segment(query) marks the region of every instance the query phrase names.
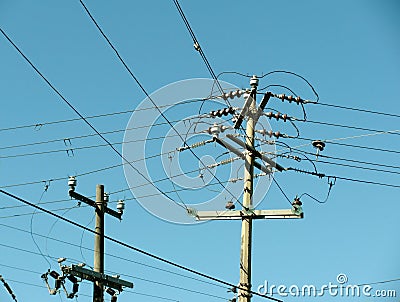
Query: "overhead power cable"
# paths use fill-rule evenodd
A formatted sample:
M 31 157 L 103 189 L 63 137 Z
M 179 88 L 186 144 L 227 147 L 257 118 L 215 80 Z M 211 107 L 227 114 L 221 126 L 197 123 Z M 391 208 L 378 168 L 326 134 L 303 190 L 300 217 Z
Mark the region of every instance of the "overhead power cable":
M 323 158 L 336 160 L 348 162 L 357 163 L 362 164 L 375 166 L 382 167 L 397 169 L 400 169 L 400 166 L 388 165 L 380 163 L 375 162 L 371 162 L 363 161 L 347 158 L 337 157 L 325 155 L 320 153 L 318 156 L 319 158 Z M 299 147 L 292 147 L 292 149 L 296 150 L 304 154 L 312 156 L 315 156 L 315 154 L 310 152 L 304 151 L 300 149 L 297 148 Z
M 3 277 L 4 276 L 0 275 L 0 280 L 5 288 L 8 292 L 14 301 L 17 302 L 17 300 L 16 296 L 13 291 L 9 285 Z
M 81 139 L 86 138 L 97 136 L 96 132 L 91 134 L 80 135 L 78 136 L 65 137 L 50 140 L 28 143 L 16 145 L 12 145 L 0 147 L 0 150 L 11 149 L 16 148 L 27 147 L 45 144 L 53 143 L 58 142 L 62 142 L 65 144 L 67 141 L 70 142 L 73 140 Z M 166 125 L 169 123 L 163 122 L 158 122 L 160 123 L 156 123 L 148 125 L 143 125 L 131 128 L 127 128 L 111 130 L 107 131 L 101 132 L 102 135 L 118 133 L 127 131 L 131 131 L 146 128 L 158 126 Z M 179 122 L 183 120 L 174 120 L 176 121 L 171 121 L 174 122 Z M 188 133 L 191 134 L 197 134 L 197 132 L 195 133 Z
M 361 108 L 357 108 L 339 105 L 335 104 L 324 103 L 318 102 L 319 103 L 308 102 L 311 104 L 315 104 L 323 106 L 331 107 L 348 110 L 360 112 L 369 113 L 373 114 L 400 118 L 400 115 L 398 114 L 383 112 L 365 109 Z
M 400 185 L 391 184 L 366 180 L 359 179 L 334 175 L 327 175 L 323 173 L 320 173 L 312 171 L 308 171 L 296 168 L 290 167 L 286 169 L 289 171 L 295 171 L 295 172 L 307 174 L 316 176 L 320 178 L 324 178 L 337 179 L 348 181 L 361 183 L 375 185 L 389 187 L 396 188 L 400 188 Z
M 185 275 L 180 273 L 165 269 L 161 268 L 145 263 L 136 261 L 109 253 L 105 253 L 105 255 L 110 257 L 128 262 L 134 264 L 142 266 L 166 273 L 181 277 L 203 283 L 221 288 L 227 288 L 219 284 L 213 283 L 209 281 L 200 279 L 192 276 Z M 69 241 L 65 241 L 60 239 L 37 233 L 34 233 L 35 236 L 41 237 L 47 240 L 48 239 L 74 247 L 78 247 L 93 252 L 94 249 L 78 245 L 73 243 Z M 0 226 L 11 229 L 21 232 L 25 233 L 29 233 L 29 231 L 16 227 L 0 223 Z M 31 253 L 35 255 L 39 254 L 28 250 L 22 250 L 28 253 Z M 25 269 L 19 268 L 20 270 L 34 273 L 38 273 Z M 11 267 L 9 268 L 19 269 L 14 267 L 12 267 L 4 264 L 0 264 L 0 266 Z M 55 261 L 59 258 L 48 255 L 48 256 Z M 10 248 L 10 246 L 5 246 Z
M 400 154 L 400 151 L 396 150 L 372 147 L 363 145 L 360 145 L 341 143 L 337 141 L 340 141 L 365 137 L 370 137 L 376 135 L 381 135 L 385 134 L 399 132 L 400 134 L 400 130 L 394 130 L 392 131 L 388 131 L 375 133 L 371 134 L 361 135 L 354 136 L 341 138 L 331 139 L 327 139 L 323 140 L 324 143 L 342 146 L 356 148 L 370 150 L 375 151 L 379 151 L 383 152 Z M 311 143 L 317 139 L 306 138 L 302 137 L 297 137 L 296 139 L 308 141 Z
M 17 154 L 2 155 L 1 154 L 0 159 L 13 158 L 31 156 L 48 154 L 66 152 L 68 153 L 69 150 L 77 151 L 78 150 L 84 150 L 96 148 L 107 147 L 110 145 L 106 143 L 107 144 L 101 144 L 84 146 L 76 147 L 68 146 L 67 148 L 52 150 L 44 151 L 40 151 L 27 153 Z M 138 139 L 131 141 L 113 142 L 112 145 L 119 145 L 132 143 L 152 141 L 155 140 L 160 140 L 165 139 L 165 136 L 161 136 L 157 137 L 151 137 L 142 139 Z M 187 133 L 191 135 L 196 134 L 201 134 L 205 132 L 193 132 L 191 133 Z M 170 135 L 167 137 L 176 137 L 179 135 Z
M 171 284 L 160 282 L 155 280 L 151 280 L 131 275 L 125 275 L 124 276 L 133 278 L 139 280 L 172 288 L 174 288 L 189 292 L 198 294 L 214 298 L 226 300 L 226 298 L 191 289 L 189 288 L 181 287 Z M 78 247 L 78 245 L 70 242 L 51 237 L 36 233 L 32 233 L 36 236 L 42 237 L 48 239 L 68 245 Z M 0 266 L 2 266 L 22 271 L 37 274 L 41 274 L 41 273 L 30 270 L 24 268 L 20 268 L 0 263 Z M 6 227 L 20 232 L 29 233 L 28 231 L 15 227 L 3 224 L 0 224 L 0 226 Z M 171 271 L 163 270 L 169 273 L 179 276 L 187 277 L 189 276 L 182 275 Z M 132 261 L 125 259 L 129 262 L 146 266 L 148 265 L 138 262 Z M 198 281 L 204 283 L 204 280 L 199 279 L 195 278 L 189 278 Z M 90 248 L 84 247 L 84 249 L 88 250 L 93 252 L 94 250 Z M 48 255 L 48 256 L 54 260 L 58 258 Z M 104 254 L 108 256 L 115 257 L 115 255 L 109 254 Z M 215 284 L 206 282 L 209 284 L 215 286 Z M 218 286 L 221 288 L 226 288 L 222 286 Z M 29 250 L 24 250 L 27 252 Z M 155 268 L 158 269 L 160 268 Z
M 93 23 L 99 31 L 100 33 L 107 42 L 109 46 L 114 52 L 119 60 L 123 65 L 126 70 L 141 90 L 146 96 L 152 104 L 157 110 L 162 118 L 169 124 L 171 128 L 180 138 L 185 146 L 189 146 L 186 141 L 160 109 L 155 102 L 151 97 L 144 87 L 125 62 L 121 56 L 118 51 L 104 32 L 99 25 L 82 0 L 79 0 L 82 6 Z M 230 192 L 220 180 L 215 176 L 215 178 L 220 184 L 225 191 L 231 195 L 233 199 L 235 199 L 240 205 L 241 203 L 232 192 Z M 205 167 L 207 166 L 203 162 L 191 148 L 189 148 L 190 153 Z M 134 168 L 139 174 L 147 180 L 147 177 L 137 169 Z M 113 148 L 119 155 L 122 158 L 126 161 L 126 160 L 120 152 L 113 147 Z M 163 194 L 167 199 L 171 200 L 176 203 L 176 202 L 169 197 Z M 157 187 L 154 188 L 161 192 Z
M 189 22 L 184 13 L 178 1 L 179 0 L 173 0 L 174 3 L 192 39 L 194 44 L 195 49 L 198 51 L 210 74 L 214 80 L 221 94 L 225 93 L 224 92 L 222 87 L 219 82 L 217 77 L 212 68 L 198 40 L 191 27 Z M 228 104 L 229 106 L 229 101 Z
M 396 135 L 400 135 L 400 133 L 392 131 L 390 131 L 380 130 L 367 128 L 354 126 L 339 124 L 332 123 L 326 122 L 316 121 L 308 120 L 305 122 L 316 124 L 330 126 L 338 127 L 342 128 L 358 130 L 365 131 L 375 132 L 379 133 L 384 132 L 388 134 Z
M 223 284 L 231 288 L 235 287 L 242 290 L 248 290 L 246 289 L 223 280 L 195 270 L 166 259 L 121 241 L 107 235 L 104 235 L 104 238 L 110 241 L 151 258 L 177 268 L 191 273 L 218 283 Z M 69 219 L 54 213 L 17 196 L 4 190 L 0 190 L 0 194 L 1 193 L 37 209 L 55 217 L 68 223 L 94 234 L 99 235 L 99 233 Z M 282 300 L 260 294 L 257 292 L 249 291 L 251 294 L 271 300 L 276 301 L 282 302 Z
M 347 167 L 352 168 L 378 172 L 387 173 L 391 174 L 400 175 L 400 172 L 392 171 L 388 170 L 380 169 L 369 167 L 365 167 L 347 164 L 342 163 L 332 162 L 321 160 L 311 160 L 315 163 L 322 163 L 331 165 Z
M 29 128 L 33 128 L 38 130 L 45 126 L 49 125 L 53 125 L 62 123 L 66 123 L 78 121 L 81 121 L 81 118 L 70 118 L 72 119 L 54 120 L 56 121 L 39 122 L 35 124 L 20 125 L 11 127 L 0 128 L 0 132 L 12 130 L 15 130 Z M 92 119 L 112 116 L 125 114 L 142 111 L 153 110 L 157 108 L 153 106 L 152 107 L 138 108 L 131 110 L 120 111 L 88 116 L 84 117 L 87 119 Z M 179 103 L 179 105 L 192 104 L 198 102 L 204 102 L 204 100 L 217 98 L 215 97 L 211 97 L 204 99 L 196 99 L 186 100 Z M 176 103 L 172 103 L 158 106 L 158 108 L 168 108 Z
M 64 96 L 53 86 L 50 82 L 25 55 L 4 31 L 0 27 L 0 31 L 3 35 L 20 54 L 25 60 L 35 71 L 48 85 L 68 106 L 71 109 L 99 136 L 106 144 L 110 146 L 110 148 L 134 170 L 143 178 L 148 182 L 152 183 L 146 176 L 123 156 L 121 152 L 116 149 L 92 124 L 87 120 L 85 118 Z M 167 195 L 162 192 L 158 187 L 154 185 L 154 188 L 158 191 L 168 199 L 171 199 Z M 156 106 L 156 105 L 153 101 L 153 105 Z

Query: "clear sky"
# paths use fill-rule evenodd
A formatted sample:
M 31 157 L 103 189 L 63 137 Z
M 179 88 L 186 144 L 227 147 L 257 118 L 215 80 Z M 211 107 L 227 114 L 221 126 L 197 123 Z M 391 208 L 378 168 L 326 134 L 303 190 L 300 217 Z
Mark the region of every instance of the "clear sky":
M 352 285 L 400 279 L 399 198 L 399 143 L 400 27 L 398 1 L 293 1 L 182 1 L 181 5 L 215 73 L 231 71 L 260 76 L 274 70 L 292 71 L 305 77 L 318 92 L 320 103 L 305 106 L 308 122 L 296 122 L 302 139 L 278 139 L 306 153 L 321 173 L 355 180 L 336 179 L 326 203 L 321 204 L 306 196 L 302 197 L 305 219 L 299 220 L 255 221 L 253 238 L 253 291 L 263 284 L 292 286 L 338 284 L 337 275 L 345 274 Z M 96 183 L 104 184 L 114 208 L 118 199 L 126 199 L 126 210 L 121 223 L 109 215 L 106 219 L 106 234 L 119 240 L 195 270 L 235 284 L 239 282 L 240 221 L 222 221 L 184 225 L 164 221 L 142 208 L 143 195 L 157 192 L 152 186 L 143 186 L 137 191 L 129 191 L 121 158 L 90 129 L 33 70 L 4 37 L 0 34 L 0 187 L 10 192 L 81 224 L 93 228 L 93 210 L 68 199 L 68 175 L 86 174 L 78 178 L 77 191 L 88 196 L 94 196 Z M 88 120 L 121 152 L 124 133 L 135 107 L 153 107 L 91 21 L 78 0 L 68 1 L 0 0 L 0 27 L 71 104 L 85 117 L 118 113 Z M 86 5 L 149 94 L 176 81 L 210 77 L 172 1 L 87 1 Z M 5 196 L 1 196 L 0 213 L 0 272 L 13 289 L 19 301 L 67 301 L 65 295 L 50 296 L 40 277 L 49 268 L 58 270 L 56 258 L 67 257 L 67 264 L 93 263 L 93 235 Z M 119 295 L 119 301 L 227 301 L 234 296 L 223 286 L 156 261 L 113 243 L 106 242 L 106 273 L 117 273 L 135 284 L 134 290 Z M 166 137 L 174 135 L 168 127 L 149 127 L 148 120 L 157 110 L 135 112 L 134 127 L 144 126 L 148 141 L 137 141 L 127 155 L 138 158 L 173 150 L 173 144 L 165 145 Z M 273 176 L 290 200 L 304 192 L 323 202 L 328 191 L 328 180 L 288 171 Z M 215 210 L 222 210 L 229 194 L 211 180 L 212 186 L 195 190 L 184 189 L 183 183 L 155 182 L 161 191 L 178 190 L 167 194 L 178 203 L 208 202 L 215 192 L 218 199 Z M 285 85 L 306 99 L 316 100 L 309 86 L 299 78 L 288 74 L 273 74 L 260 79 L 260 86 Z M 284 209 L 290 206 L 276 184 L 258 185 L 257 209 Z M 397 290 L 397 298 L 359 297 L 333 297 L 326 292 L 324 297 L 307 297 L 307 301 L 399 301 L 400 281 L 372 285 L 371 295 L 378 290 Z M 164 154 L 158 161 L 147 161 L 150 178 L 155 181 L 178 171 L 175 160 L 168 168 L 168 157 Z M 198 113 L 198 103 L 192 106 L 172 107 L 166 114 L 170 120 L 178 121 Z M 193 151 L 208 164 L 228 157 L 215 158 L 224 151 L 210 144 Z M 301 107 L 274 99 L 267 106 L 292 116 L 302 118 Z M 249 86 L 249 78 L 226 73 L 220 79 L 242 89 Z M 313 165 L 305 160 L 278 159 L 283 166 L 313 171 Z M 187 172 L 199 168 L 199 161 L 191 154 L 182 154 L 182 169 Z M 91 301 L 92 283 L 82 282 L 77 301 Z M 289 124 L 272 120 L 272 130 L 294 135 L 295 131 Z M 327 140 L 325 149 L 317 161 L 311 142 L 315 139 Z M 170 104 L 186 99 L 177 89 L 170 99 L 157 99 L 157 104 Z M 393 114 L 376 114 L 333 107 L 329 104 Z M 203 112 L 222 108 L 221 104 L 206 101 Z M 0 283 L 0 301 L 12 300 Z M 147 181 L 137 174 L 131 182 L 141 185 Z M 306 301 L 301 297 L 279 297 L 284 301 Z M 224 183 L 231 177 L 222 171 L 217 177 Z M 274 93 L 290 93 L 283 88 L 270 87 Z M 208 128 L 208 124 L 197 123 L 198 132 Z M 190 139 L 190 143 L 208 138 L 204 135 Z M 154 202 L 163 200 L 162 194 L 153 194 Z M 276 145 L 279 154 L 288 151 L 281 145 Z M 143 161 L 133 165 L 142 170 Z M 378 184 L 361 183 L 357 180 L 370 181 Z M 133 139 L 144 134 L 133 132 Z M 265 301 L 259 297 L 254 297 L 253 301 Z M 164 122 L 159 116 L 154 123 Z

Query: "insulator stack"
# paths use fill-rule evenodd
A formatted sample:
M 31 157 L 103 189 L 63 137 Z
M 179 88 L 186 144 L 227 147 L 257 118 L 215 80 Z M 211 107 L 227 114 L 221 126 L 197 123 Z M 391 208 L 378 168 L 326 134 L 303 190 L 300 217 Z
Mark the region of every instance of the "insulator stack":
M 214 168 L 221 165 L 225 165 L 233 162 L 238 159 L 240 158 L 238 157 L 234 158 L 229 158 L 213 164 L 206 166 L 209 168 Z
M 183 152 L 182 151 L 195 148 L 206 145 L 206 143 L 209 141 L 200 141 L 202 142 L 198 142 L 193 144 L 189 146 L 185 146 L 177 148 L 178 153 L 179 152 Z
M 229 99 L 228 98 L 232 99 L 236 97 L 240 97 L 245 93 L 247 92 L 248 93 L 251 91 L 249 90 L 238 90 L 234 91 L 231 91 L 227 93 L 224 93 L 221 97 L 225 100 Z
M 266 116 L 270 119 L 274 118 L 278 121 L 280 119 L 282 119 L 285 123 L 288 118 L 289 120 L 289 118 L 287 114 L 283 114 L 283 115 L 279 112 L 275 113 L 271 112 L 267 112 L 266 114 L 265 112 L 265 116 Z
M 235 109 L 233 107 L 229 107 L 227 108 L 222 109 L 215 111 L 211 111 L 210 114 L 211 117 L 218 117 L 227 116 L 229 114 L 233 114 L 235 113 Z
M 270 130 L 271 131 L 262 130 L 258 130 L 260 131 L 256 131 L 258 132 L 264 136 L 274 137 L 278 138 L 281 137 L 285 137 L 286 135 L 281 133 L 278 131 L 274 132 Z
M 286 100 L 290 102 L 288 103 L 295 102 L 297 105 L 306 103 L 306 100 L 303 99 L 299 97 L 300 96 L 295 97 L 291 95 L 287 96 L 284 94 L 274 94 L 274 97 L 281 99 L 283 101 L 285 101 Z
M 225 165 L 230 163 L 234 161 L 236 159 L 234 158 L 228 158 L 230 159 L 222 160 L 220 163 L 220 165 Z

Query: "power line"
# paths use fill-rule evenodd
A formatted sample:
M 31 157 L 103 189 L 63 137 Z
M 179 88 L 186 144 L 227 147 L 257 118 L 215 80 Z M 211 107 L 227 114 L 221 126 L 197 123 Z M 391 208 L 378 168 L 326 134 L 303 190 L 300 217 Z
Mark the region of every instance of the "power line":
M 3 284 L 3 285 L 10 295 L 15 302 L 17 302 L 17 301 L 16 297 L 14 293 L 9 285 L 3 277 L 4 276 L 0 275 L 0 280 Z
M 329 159 L 339 160 L 340 161 L 344 161 L 369 165 L 383 167 L 396 169 L 400 169 L 400 166 L 388 165 L 380 163 L 371 162 L 363 161 L 347 158 L 338 157 L 330 156 L 322 154 L 318 154 L 318 157 Z M 304 154 L 315 156 L 315 154 L 310 152 L 305 151 L 295 148 L 297 147 L 292 147 L 292 149 L 296 150 Z
M 150 279 L 143 278 L 136 276 L 128 275 L 124 275 L 125 277 L 129 277 L 146 282 L 152 283 L 153 284 L 157 284 L 163 286 L 180 290 L 205 296 L 213 298 L 222 300 L 227 301 L 227 298 L 211 294 L 204 292 L 199 291 L 190 289 L 183 287 L 165 283 L 153 280 L 148 280 Z
M 205 293 L 200 291 L 192 290 L 188 288 L 183 287 L 179 287 L 174 285 L 153 280 L 146 279 L 131 275 L 125 275 L 123 276 L 130 277 L 135 278 L 135 279 L 160 285 L 178 289 L 185 291 L 203 295 L 215 298 L 226 300 L 226 298 Z M 32 233 L 37 236 L 48 239 L 68 245 L 78 247 L 78 245 L 65 241 L 37 233 Z M 30 270 L 19 268 L 12 266 L 0 263 L 0 266 L 6 267 L 19 270 L 36 274 L 41 274 L 41 273 Z M 0 226 L 6 227 L 20 232 L 29 233 L 29 232 L 25 230 L 0 223 Z M 174 272 L 161 269 L 154 267 L 152 267 L 172 274 L 184 277 L 188 277 L 189 276 L 182 275 Z M 147 267 L 148 265 L 138 262 L 122 258 L 123 259 L 129 262 L 142 265 Z M 204 280 L 193 278 L 189 278 L 196 281 L 204 282 Z M 94 251 L 91 248 L 83 247 L 85 250 Z M 114 255 L 105 253 L 105 255 L 113 257 L 118 257 Z M 58 258 L 48 255 L 51 258 L 56 259 Z M 211 285 L 216 286 L 215 284 L 206 282 Z M 218 286 L 221 288 L 226 288 L 222 286 Z M 23 250 L 27 252 L 29 250 Z M 36 253 L 33 254 L 37 255 Z
M 59 120 L 44 122 L 39 122 L 35 124 L 21 125 L 10 127 L 0 128 L 0 132 L 12 130 L 15 130 L 29 128 L 35 128 L 39 130 L 44 126 L 79 121 L 82 119 L 80 118 L 73 118 L 69 119 Z M 151 110 L 156 108 L 154 107 L 136 108 L 132 110 L 127 110 L 114 112 L 95 115 L 84 117 L 87 119 L 92 119 L 112 116 L 126 114 L 135 112 Z M 204 102 L 204 100 L 211 99 L 209 100 L 216 98 L 211 96 L 211 98 L 186 100 L 179 103 L 179 105 L 189 104 L 200 102 Z M 171 105 L 175 105 L 175 103 L 170 103 L 172 104 L 167 104 L 158 106 L 158 108 L 170 107 Z
M 195 153 L 190 147 L 182 136 L 176 129 L 165 115 L 160 109 L 155 102 L 151 97 L 144 87 L 125 62 L 121 56 L 118 51 L 104 32 L 99 25 L 86 6 L 82 0 L 79 0 L 82 6 L 93 23 L 99 31 L 108 44 L 114 52 L 119 60 L 135 82 L 157 110 L 162 118 L 168 123 L 173 131 L 179 136 L 185 146 L 189 147 L 190 152 L 204 167 L 208 169 L 206 165 L 203 162 Z M 241 203 L 232 192 L 230 192 L 220 180 L 215 176 L 215 178 L 220 184 L 225 191 L 230 194 L 233 198 L 237 200 L 238 203 Z M 115 148 L 113 148 L 120 156 L 122 159 L 126 160 Z M 138 169 L 134 168 L 138 173 L 145 177 L 143 174 L 138 171 Z M 167 196 L 166 197 L 174 202 L 176 202 Z M 156 187 L 157 191 L 159 189 Z M 222 87 L 221 90 L 223 92 Z
M 313 160 L 314 163 L 321 163 L 333 165 L 347 167 L 353 168 L 379 172 L 400 175 L 400 172 L 391 171 L 387 170 L 379 169 L 375 168 L 358 166 L 354 165 L 339 163 L 332 162 L 320 160 Z
M 208 275 L 187 267 L 161 257 L 116 239 L 107 235 L 104 235 L 104 238 L 110 241 L 151 258 L 177 268 L 191 273 L 199 276 L 230 287 L 235 287 L 239 289 L 246 290 L 235 285 L 218 278 Z M 19 197 L 3 190 L 0 190 L 0 194 L 1 193 L 19 201 L 37 209 L 55 217 L 68 223 L 94 234 L 98 234 L 97 232 L 67 218 L 61 216 L 41 207 Z M 251 294 L 265 298 L 271 300 L 282 302 L 281 300 L 271 297 L 265 296 L 253 291 L 249 291 Z M 1 242 L 0 245 L 5 246 Z
M 179 302 L 179 300 L 163 297 L 152 294 L 142 293 L 142 292 L 127 290 L 125 290 L 125 292 L 138 295 L 152 298 L 161 299 L 166 301 L 170 301 Z
M 303 170 L 296 168 L 290 167 L 286 169 L 288 170 L 286 171 L 295 171 L 295 172 L 307 174 L 316 176 L 320 178 L 324 178 L 337 179 L 354 182 L 369 184 L 381 186 L 396 188 L 400 188 L 400 185 L 391 184 L 378 182 L 353 178 L 340 176 L 334 175 L 328 175 L 321 173 Z
M 396 135 L 400 135 L 400 133 L 395 132 L 391 131 L 380 130 L 367 128 L 362 127 L 352 126 L 340 124 L 331 123 L 327 122 L 315 121 L 309 120 L 307 120 L 304 122 L 316 124 L 323 125 L 338 127 L 342 128 L 358 130 L 374 132 L 380 133 L 381 132 L 385 132 L 388 134 Z
M 351 144 L 342 143 L 336 142 L 339 140 L 343 140 L 351 138 L 355 139 L 353 138 L 365 137 L 365 135 L 361 135 L 363 136 L 345 137 L 346 138 L 329 139 L 323 140 L 324 143 L 328 143 L 330 144 L 348 147 L 371 150 L 374 151 L 379 151 L 383 152 L 400 154 L 400 151 L 388 149 L 372 147 L 368 146 Z M 366 136 L 378 135 L 391 133 L 400 132 L 400 131 L 396 130 L 392 130 L 394 131 L 389 131 L 376 133 Z M 297 137 L 296 139 L 308 141 L 311 142 L 316 140 L 314 139 L 301 137 Z
M 274 182 L 287 201 L 288 201 L 291 206 L 292 206 L 292 203 L 288 197 L 285 192 L 276 180 L 275 177 L 272 177 L 273 182 Z
M 65 137 L 44 141 L 35 142 L 23 144 L 0 147 L 0 150 L 18 148 L 38 145 L 51 143 L 58 142 L 64 142 L 64 144 L 72 140 L 80 139 L 97 136 L 97 134 L 87 134 L 85 135 L 73 136 L 69 137 Z M 164 125 L 168 125 L 167 124 L 166 122 L 158 122 L 160 123 L 155 123 L 148 125 L 144 125 L 131 128 L 127 128 L 111 130 L 103 132 L 100 133 L 104 135 L 107 134 L 121 133 L 120 132 L 136 130 L 151 127 Z M 181 120 L 176 120 L 172 122 L 179 122 L 183 120 Z
M 383 112 L 365 109 L 359 108 L 349 107 L 340 105 L 325 103 L 317 102 L 319 103 L 309 102 L 307 103 L 311 104 L 315 104 L 323 106 L 331 107 L 348 110 L 360 112 L 370 113 L 373 114 L 400 118 L 400 115 L 398 114 Z
M 119 256 L 113 254 L 105 253 L 105 255 L 121 260 L 131 263 L 149 268 L 178 276 L 188 279 L 214 286 L 221 288 L 227 288 L 219 284 L 212 283 L 208 281 L 193 277 L 185 275 L 175 272 L 147 264 L 129 259 Z M 79 247 L 89 251 L 95 251 L 91 248 L 86 247 L 82 246 L 79 246 L 68 241 L 64 241 L 60 239 L 41 234 L 35 232 L 34 234 L 39 237 L 62 243 L 68 245 L 75 247 Z M 25 233 L 29 233 L 29 231 L 16 227 L 0 223 L 0 226 L 19 231 Z M 35 253 L 28 250 L 23 250 L 23 251 L 37 255 L 39 253 Z M 47 256 L 55 260 L 59 258 L 48 255 Z M 11 246 L 7 246 L 5 247 L 12 248 Z M 28 271 L 31 272 L 33 271 Z
M 67 146 L 66 148 L 62 149 L 51 150 L 45 151 L 40 151 L 28 153 L 5 155 L 0 156 L 0 159 L 14 158 L 21 157 L 40 155 L 55 153 L 67 152 L 67 156 L 69 151 L 84 150 L 103 147 L 107 147 L 110 145 L 108 144 L 96 144 L 98 145 L 93 145 L 77 147 Z M 112 145 L 119 145 L 131 143 L 135 142 L 145 142 L 149 141 L 165 139 L 165 136 L 161 136 L 157 137 L 153 137 L 141 139 L 138 139 L 131 141 L 113 142 Z M 197 132 L 187 133 L 191 135 L 194 134 L 200 134 L 204 133 L 202 130 L 201 132 Z M 171 135 L 168 137 L 178 137 L 178 135 Z
M 148 182 L 151 183 L 151 181 L 140 171 L 136 168 L 127 160 L 125 158 L 104 136 L 88 121 L 85 118 L 49 81 L 36 67 L 25 55 L 18 47 L 8 36 L 0 27 L 0 30 L 3 35 L 20 54 L 25 60 L 35 71 L 48 85 L 68 106 L 70 108 L 98 135 L 117 155 L 121 158 L 134 170 L 142 177 Z M 166 195 L 158 188 L 154 184 L 154 188 L 157 190 L 168 199 L 171 199 Z M 153 101 L 153 105 L 156 106 L 156 105 Z
M 174 3 L 189 33 L 190 34 L 194 44 L 195 49 L 198 51 L 210 74 L 214 80 L 220 91 L 220 93 L 224 93 L 223 89 L 219 82 L 217 77 L 214 72 L 207 58 L 206 57 L 204 52 L 191 27 L 189 22 L 186 17 L 178 1 L 179 0 L 173 0 Z M 227 103 L 230 107 L 229 101 L 226 100 Z

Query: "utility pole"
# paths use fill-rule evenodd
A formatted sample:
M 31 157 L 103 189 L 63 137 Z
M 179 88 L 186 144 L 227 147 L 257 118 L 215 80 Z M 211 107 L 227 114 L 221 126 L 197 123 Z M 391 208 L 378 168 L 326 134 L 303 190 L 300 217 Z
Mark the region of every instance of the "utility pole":
M 218 143 L 244 160 L 245 164 L 243 201 L 241 210 L 234 210 L 234 204 L 227 205 L 227 211 L 196 211 L 194 216 L 199 220 L 242 220 L 241 231 L 240 274 L 240 281 L 238 287 L 238 302 L 250 302 L 252 297 L 251 290 L 251 265 L 252 235 L 253 219 L 296 219 L 303 218 L 303 214 L 300 201 L 296 199 L 292 204 L 292 209 L 272 210 L 255 210 L 253 206 L 253 191 L 254 167 L 269 175 L 272 174 L 273 168 L 280 172 L 287 170 L 255 149 L 254 139 L 255 131 L 255 126 L 267 103 L 271 94 L 265 94 L 258 108 L 256 102 L 257 89 L 259 80 L 256 76 L 253 76 L 250 81 L 251 90 L 245 101 L 244 107 L 238 116 L 234 125 L 235 130 L 241 128 L 242 121 L 247 118 L 246 129 L 246 138 L 244 142 L 234 136 L 227 134 L 226 137 L 245 149 L 244 153 L 239 150 L 229 143 L 219 137 L 220 129 L 216 126 L 209 128 L 209 133 L 213 135 L 213 140 Z M 267 166 L 255 161 L 256 157 L 262 160 Z
M 104 233 L 105 213 L 121 220 L 124 208 L 124 200 L 119 200 L 117 204 L 117 211 L 108 207 L 108 196 L 104 191 L 104 185 L 98 184 L 96 187 L 96 199 L 94 201 L 74 191 L 77 183 L 76 178 L 72 176 L 68 181 L 70 197 L 83 202 L 91 206 L 95 209 L 96 218 L 95 223 L 94 254 L 94 270 L 89 270 L 84 268 L 80 265 L 65 266 L 60 264 L 66 259 L 61 257 L 59 262 L 63 275 L 60 277 L 58 273 L 49 272 L 48 274 L 61 282 L 56 283 L 55 291 L 48 286 L 50 293 L 54 295 L 61 286 L 65 288 L 63 284 L 66 277 L 75 276 L 72 281 L 77 279 L 75 277 L 82 279 L 88 280 L 93 282 L 93 302 L 104 302 L 104 286 L 108 287 L 107 291 L 111 296 L 111 302 L 117 301 L 117 294 L 115 289 L 121 292 L 124 287 L 133 288 L 133 283 L 119 279 L 119 276 L 109 276 L 104 274 Z M 44 274 L 42 277 L 47 282 L 47 274 Z M 74 292 L 72 297 L 76 294 Z
M 104 275 L 104 207 L 106 206 L 104 203 L 104 185 L 96 185 L 96 204 L 95 213 L 96 217 L 95 222 L 95 228 L 94 251 L 94 271 Z M 93 302 L 103 302 L 104 299 L 103 294 L 103 284 L 99 281 L 95 281 L 93 289 Z
M 240 270 L 240 283 L 239 298 L 239 302 L 249 302 L 251 297 L 250 291 L 251 289 L 251 261 L 252 239 L 252 227 L 253 221 L 250 215 L 242 218 L 241 237 Z M 248 211 L 253 208 L 253 203 L 252 199 L 253 193 L 254 158 L 254 156 L 251 152 L 247 152 L 245 158 L 244 182 L 243 205 L 243 211 Z M 246 144 L 254 150 L 254 138 L 255 122 L 254 118 L 256 113 L 256 95 L 258 83 L 258 79 L 254 76 L 250 82 L 251 87 L 250 102 L 248 111 L 249 115 L 246 126 Z

